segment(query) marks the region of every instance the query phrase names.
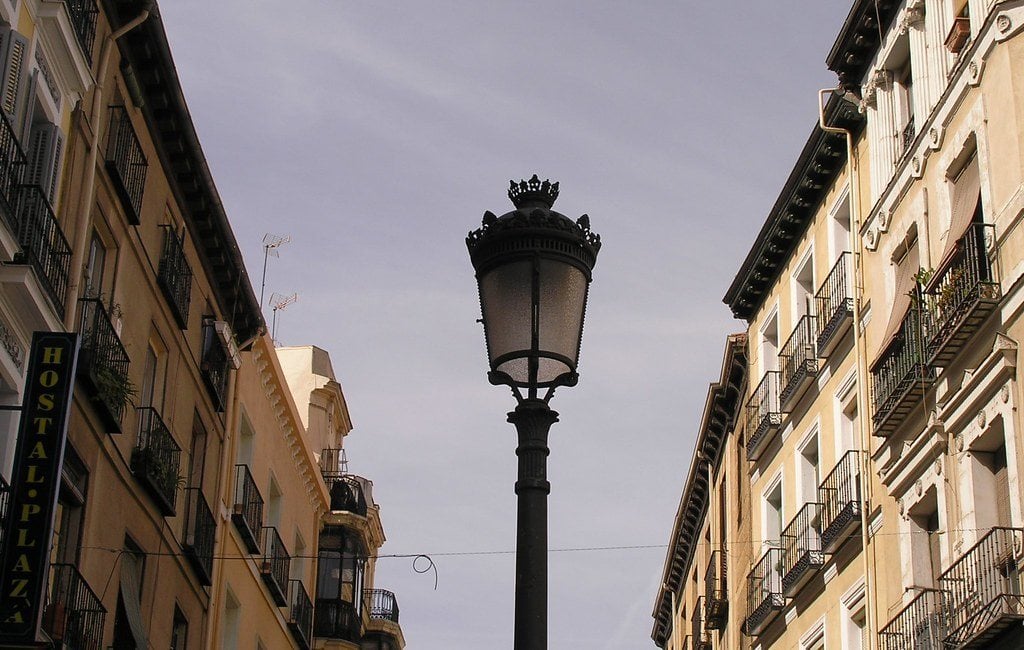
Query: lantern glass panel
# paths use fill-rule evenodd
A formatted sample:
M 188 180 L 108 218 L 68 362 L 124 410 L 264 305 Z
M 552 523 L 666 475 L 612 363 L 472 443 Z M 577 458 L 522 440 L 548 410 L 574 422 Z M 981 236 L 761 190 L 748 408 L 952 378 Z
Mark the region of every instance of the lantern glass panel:
M 508 373 L 516 382 L 527 382 L 527 362 L 523 359 L 507 362 L 498 367 L 494 367 L 494 359 L 511 352 L 527 352 L 531 346 L 532 306 L 531 302 L 532 266 L 528 259 L 499 266 L 487 272 L 479 279 L 481 304 L 491 366 L 495 370 Z
M 584 273 L 575 266 L 556 260 L 541 260 L 539 264 L 540 279 L 539 328 L 539 346 L 541 351 L 564 357 L 572 363 L 571 367 L 561 360 L 541 358 L 538 377 L 540 383 L 548 383 L 565 373 L 575 371 L 587 291 L 587 282 Z

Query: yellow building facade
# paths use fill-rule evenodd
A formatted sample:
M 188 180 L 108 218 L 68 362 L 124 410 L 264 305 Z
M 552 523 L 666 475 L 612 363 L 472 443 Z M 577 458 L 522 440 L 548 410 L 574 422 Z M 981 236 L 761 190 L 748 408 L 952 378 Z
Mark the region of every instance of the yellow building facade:
M 1020 224 L 1024 214 L 1023 103 L 1017 90 L 1024 81 L 1024 3 L 1008 0 L 855 1 L 826 62 L 839 76 L 839 89 L 825 94 L 820 119 L 724 300 L 748 329 L 729 338 L 722 378 L 712 386 L 655 605 L 653 639 L 661 648 L 1016 648 L 1024 644 L 1024 597 L 1018 568 L 1024 559 L 1019 402 L 1022 398 L 1017 373 L 1024 253 Z

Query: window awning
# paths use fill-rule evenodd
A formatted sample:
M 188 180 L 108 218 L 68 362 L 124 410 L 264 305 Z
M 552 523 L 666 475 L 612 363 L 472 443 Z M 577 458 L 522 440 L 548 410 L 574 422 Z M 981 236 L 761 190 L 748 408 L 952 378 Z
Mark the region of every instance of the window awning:
M 884 354 L 899 334 L 904 319 L 912 304 L 913 296 L 916 291 L 917 275 L 920 269 L 919 252 L 916 242 L 910 245 L 907 252 L 899 263 L 897 269 L 895 283 L 895 291 L 892 303 L 892 309 L 881 344 L 871 365 L 872 372 Z
M 943 251 L 933 277 L 938 277 L 951 260 L 956 252 L 957 244 L 966 232 L 973 220 L 980 197 L 980 178 L 979 169 L 976 157 L 967 163 L 955 182 L 952 201 L 950 223 Z

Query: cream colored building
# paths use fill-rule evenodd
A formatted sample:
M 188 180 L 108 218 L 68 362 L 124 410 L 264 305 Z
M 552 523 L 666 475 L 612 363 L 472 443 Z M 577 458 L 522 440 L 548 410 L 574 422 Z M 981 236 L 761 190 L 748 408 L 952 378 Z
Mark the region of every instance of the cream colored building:
M 1019 401 L 1024 398 L 1017 375 L 1024 279 L 1024 150 L 1024 5 L 1020 0 L 859 0 L 854 2 L 827 60 L 842 88 L 829 95 L 822 115 L 725 298 L 736 316 L 747 322 L 744 348 L 730 336 L 725 365 L 745 368 L 742 407 L 720 395 L 726 375 L 712 388 L 655 606 L 654 642 L 662 648 L 947 648 L 1024 646 L 1024 599 L 1019 567 L 1024 560 Z

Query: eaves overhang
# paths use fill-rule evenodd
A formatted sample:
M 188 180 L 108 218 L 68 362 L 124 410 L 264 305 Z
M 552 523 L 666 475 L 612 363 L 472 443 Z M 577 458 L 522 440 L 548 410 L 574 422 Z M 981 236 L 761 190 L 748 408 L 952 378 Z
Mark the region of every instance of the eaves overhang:
M 881 42 L 881 36 L 885 34 L 897 14 L 902 2 L 895 0 L 858 0 L 853 6 L 843 25 L 833 46 L 826 59 L 827 68 L 837 73 L 841 85 L 849 89 L 859 88 L 871 62 Z
M 114 30 L 133 19 L 146 9 L 150 10 L 150 17 L 117 41 L 121 56 L 131 67 L 140 85 L 144 104 L 141 108 L 161 162 L 191 234 L 215 297 L 239 342 L 247 342 L 265 330 L 264 319 L 245 267 L 243 257 L 231 228 L 197 135 L 178 77 L 156 0 L 103 0 L 104 8 Z
M 816 123 L 794 167 L 755 241 L 723 299 L 735 317 L 750 321 L 769 294 L 788 257 L 807 228 L 830 187 L 846 163 L 847 153 L 844 134 L 825 131 Z M 863 130 L 865 120 L 855 105 L 833 94 L 825 106 L 826 125 L 851 130 L 855 140 Z
M 672 593 L 680 593 L 687 573 L 693 560 L 694 552 L 708 507 L 710 491 L 709 476 L 719 465 L 727 436 L 732 432 L 738 419 L 747 372 L 747 334 L 740 333 L 728 336 L 719 381 L 710 385 L 689 471 L 672 529 L 660 587 L 652 615 L 655 621 L 651 637 L 658 646 L 664 648 L 671 629 L 672 613 Z

